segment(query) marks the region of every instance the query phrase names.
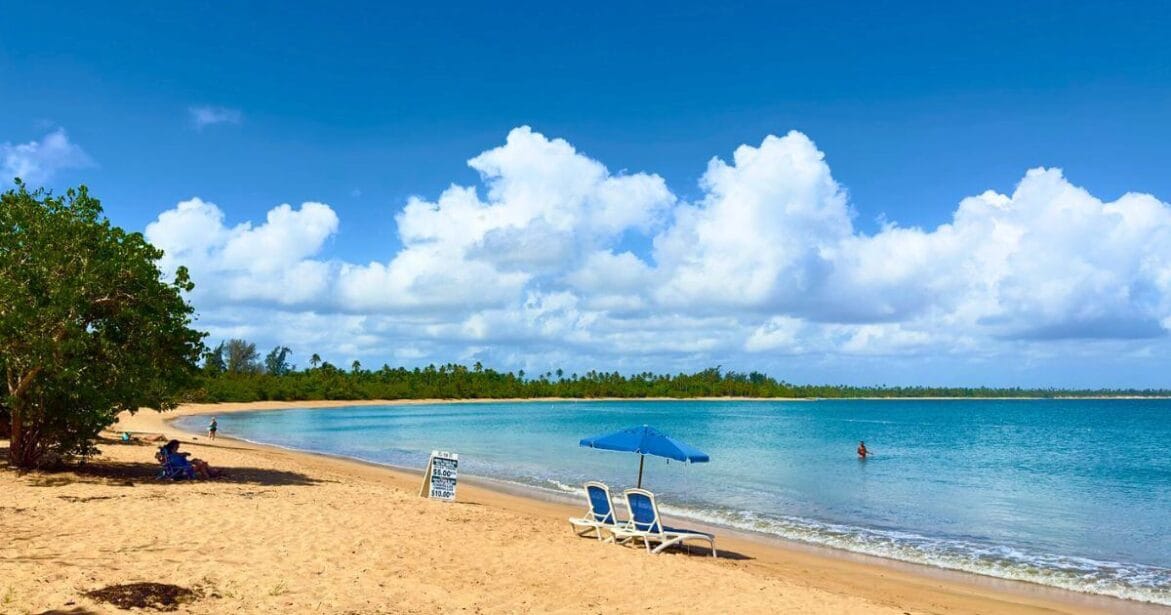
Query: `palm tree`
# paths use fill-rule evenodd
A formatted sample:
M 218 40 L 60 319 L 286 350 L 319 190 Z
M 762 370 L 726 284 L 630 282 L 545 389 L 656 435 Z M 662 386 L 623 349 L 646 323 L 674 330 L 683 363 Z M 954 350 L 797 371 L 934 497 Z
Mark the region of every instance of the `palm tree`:
M 316 353 L 311 355 L 310 361 L 311 367 L 315 369 L 321 364 L 322 360 L 320 356 Z

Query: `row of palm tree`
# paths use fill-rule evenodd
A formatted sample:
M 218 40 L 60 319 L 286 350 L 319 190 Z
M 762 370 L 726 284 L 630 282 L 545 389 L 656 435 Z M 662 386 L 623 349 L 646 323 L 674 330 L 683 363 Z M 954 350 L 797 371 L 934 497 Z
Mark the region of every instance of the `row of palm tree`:
M 1148 396 L 1167 395 L 1167 390 L 1077 390 L 1045 388 L 941 387 L 907 387 L 792 384 L 757 371 L 741 372 L 714 367 L 691 373 L 666 374 L 646 371 L 632 374 L 591 370 L 579 375 L 556 367 L 533 375 L 524 371 L 500 371 L 486 367 L 478 361 L 470 367 L 455 363 L 409 367 L 384 366 L 368 371 L 355 359 L 347 372 L 314 353 L 309 357 L 309 367 L 303 370 L 288 364 L 289 348 L 278 345 L 262 362 L 253 345 L 241 340 L 231 340 L 210 351 L 205 359 L 203 383 L 189 397 L 196 400 L 222 401 L 357 399 L 489 399 L 553 397 L 578 398 L 647 398 L 748 397 L 765 398 L 970 397 Z

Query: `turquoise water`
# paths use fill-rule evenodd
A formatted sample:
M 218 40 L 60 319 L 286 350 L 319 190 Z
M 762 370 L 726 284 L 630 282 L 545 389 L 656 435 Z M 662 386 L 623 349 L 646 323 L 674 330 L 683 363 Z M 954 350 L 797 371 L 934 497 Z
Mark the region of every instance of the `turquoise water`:
M 585 479 L 604 480 L 616 492 L 634 485 L 639 459 L 632 454 L 578 448 L 580 438 L 647 423 L 710 453 L 712 463 L 689 465 L 648 457 L 644 485 L 659 494 L 667 514 L 880 556 L 1090 592 L 1171 605 L 1171 400 L 1042 400 L 852 401 L 798 402 L 748 401 L 666 401 L 493 403 L 285 410 L 219 416 L 221 433 L 250 440 L 420 469 L 433 448 L 461 453 L 461 472 L 559 492 L 574 492 Z M 875 456 L 863 463 L 854 453 L 858 440 L 865 440 Z M 206 416 L 181 419 L 181 426 L 197 430 L 206 425 Z

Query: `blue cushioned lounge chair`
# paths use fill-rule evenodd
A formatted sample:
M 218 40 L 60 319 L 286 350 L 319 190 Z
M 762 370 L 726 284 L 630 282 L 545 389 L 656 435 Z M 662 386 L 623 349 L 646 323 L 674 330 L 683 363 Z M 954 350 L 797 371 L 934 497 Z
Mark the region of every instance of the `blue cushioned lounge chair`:
M 596 481 L 584 482 L 589 508 L 584 516 L 579 518 L 569 518 L 569 523 L 579 535 L 588 535 L 591 531 L 596 533 L 598 540 L 603 540 L 603 529 L 612 531 L 616 528 L 624 526 L 626 524 L 618 521 L 612 505 L 609 489 L 606 484 Z
M 710 543 L 713 558 L 717 556 L 714 541 L 714 535 L 704 532 L 666 527 L 662 522 L 653 493 L 642 489 L 629 489 L 623 492 L 631 515 L 630 521 L 624 526 L 613 530 L 615 538 L 622 541 L 641 539 L 649 553 L 658 553 L 671 546 L 689 540 L 701 540 Z M 652 550 L 650 541 L 656 541 L 659 545 Z

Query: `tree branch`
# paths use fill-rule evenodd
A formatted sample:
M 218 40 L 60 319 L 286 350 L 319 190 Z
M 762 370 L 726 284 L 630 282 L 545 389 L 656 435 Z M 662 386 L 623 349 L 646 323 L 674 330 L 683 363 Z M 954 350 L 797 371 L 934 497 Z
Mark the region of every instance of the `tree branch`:
M 37 366 L 33 368 L 22 377 L 18 383 L 15 389 L 10 391 L 10 395 L 14 397 L 20 397 L 28 388 L 32 383 L 33 379 L 42 371 L 42 366 Z

